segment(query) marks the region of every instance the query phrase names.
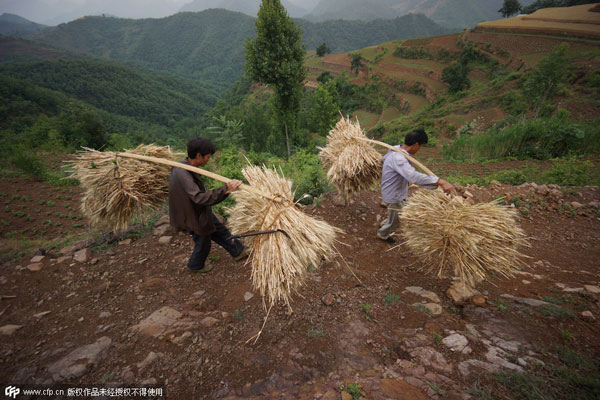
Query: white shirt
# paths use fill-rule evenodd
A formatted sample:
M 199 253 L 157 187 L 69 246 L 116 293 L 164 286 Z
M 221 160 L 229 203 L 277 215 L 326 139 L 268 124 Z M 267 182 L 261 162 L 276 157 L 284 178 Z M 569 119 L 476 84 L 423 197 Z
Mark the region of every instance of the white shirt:
M 382 200 L 392 205 L 408 198 L 408 187 L 409 183 L 417 184 L 432 189 L 437 188 L 434 184 L 438 182 L 439 178 L 435 176 L 431 176 L 418 172 L 412 165 L 409 160 L 399 153 L 390 150 L 383 158 L 383 165 L 381 187 Z M 396 147 L 406 154 L 409 154 L 399 145 L 394 147 Z

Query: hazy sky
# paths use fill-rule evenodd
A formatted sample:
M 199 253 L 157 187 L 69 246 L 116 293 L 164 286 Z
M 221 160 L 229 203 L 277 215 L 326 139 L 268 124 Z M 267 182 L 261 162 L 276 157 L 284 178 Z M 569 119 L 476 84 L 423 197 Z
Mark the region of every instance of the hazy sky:
M 105 13 L 127 18 L 156 18 L 171 15 L 179 11 L 183 5 L 192 2 L 192 0 L 0 0 L 0 13 L 12 13 L 36 22 L 51 25 L 69 21 L 84 15 L 96 15 Z M 288 0 L 301 7 L 310 11 L 320 0 Z M 212 1 L 216 4 L 221 0 L 203 0 L 207 2 Z

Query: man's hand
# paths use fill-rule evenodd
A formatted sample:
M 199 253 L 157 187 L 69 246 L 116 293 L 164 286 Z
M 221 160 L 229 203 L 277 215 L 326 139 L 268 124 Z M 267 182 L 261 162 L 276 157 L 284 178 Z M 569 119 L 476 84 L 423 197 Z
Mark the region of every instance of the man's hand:
M 454 186 L 448 182 L 442 179 L 439 179 L 438 183 L 437 183 L 439 187 L 441 187 L 444 191 L 446 193 L 452 193 L 450 192 L 454 191 Z
M 242 183 L 240 180 L 231 180 L 226 184 L 227 188 L 226 192 L 224 193 L 228 194 L 238 189 L 239 187 Z

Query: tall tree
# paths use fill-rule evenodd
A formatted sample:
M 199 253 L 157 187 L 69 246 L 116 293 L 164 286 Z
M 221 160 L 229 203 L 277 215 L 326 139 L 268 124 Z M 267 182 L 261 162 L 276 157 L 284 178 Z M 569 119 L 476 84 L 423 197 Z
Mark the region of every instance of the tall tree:
M 363 58 L 362 57 L 359 53 L 350 53 L 349 56 L 351 59 L 351 71 L 355 73 L 355 75 L 358 75 L 359 70 L 364 66 L 362 62 Z
M 288 128 L 294 129 L 297 118 L 303 83 L 306 75 L 304 64 L 305 50 L 302 41 L 300 30 L 290 18 L 279 0 L 262 0 L 256 23 L 257 37 L 253 40 L 247 40 L 245 45 L 246 51 L 246 72 L 254 81 L 265 84 L 275 91 L 275 105 L 279 116 L 285 127 L 288 158 L 291 154 Z
M 504 2 L 502 8 L 497 12 L 500 12 L 504 17 L 508 17 L 518 13 L 519 12 L 520 12 L 522 7 L 518 0 L 504 0 Z

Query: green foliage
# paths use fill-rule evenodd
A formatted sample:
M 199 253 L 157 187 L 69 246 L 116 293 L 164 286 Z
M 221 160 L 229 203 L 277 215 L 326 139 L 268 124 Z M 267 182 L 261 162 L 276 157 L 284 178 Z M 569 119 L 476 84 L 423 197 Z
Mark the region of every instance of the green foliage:
M 518 13 L 521 9 L 521 5 L 518 0 L 504 0 L 502 8 L 497 11 L 503 15 L 503 17 L 508 17 Z
M 385 296 L 385 303 L 386 305 L 390 305 L 395 303 L 399 303 L 401 298 L 390 291 L 388 291 Z
M 434 59 L 433 55 L 426 49 L 422 46 L 405 47 L 401 45 L 394 50 L 393 55 L 396 57 L 408 59 Z
M 539 180 L 540 183 L 551 184 L 556 184 L 562 186 L 573 186 L 596 185 L 600 184 L 600 173 L 591 161 L 567 160 L 555 160 L 552 166 L 541 174 Z
M 469 68 L 467 65 L 460 63 L 455 62 L 451 65 L 443 69 L 442 74 L 442 81 L 449 85 L 449 92 L 454 93 L 458 92 L 465 89 L 469 88 L 471 84 L 469 78 L 468 79 Z
M 553 304 L 543 305 L 537 308 L 542 315 L 550 317 L 563 318 L 567 317 L 568 318 L 574 318 L 575 316 L 574 312 L 570 310 Z
M 433 338 L 435 343 L 438 345 L 440 345 L 442 343 L 443 339 L 437 332 L 433 332 L 432 335 Z
M 317 82 L 324 84 L 333 79 L 333 75 L 328 71 L 326 71 L 322 73 L 316 78 Z
M 325 43 L 323 43 L 317 47 L 316 50 L 316 54 L 320 57 L 324 56 L 326 54 L 330 53 L 331 51 L 327 44 Z
M 356 75 L 358 75 L 359 70 L 364 67 L 363 60 L 363 58 L 360 53 L 349 53 L 348 57 L 349 56 L 351 60 L 351 64 L 350 68 L 352 72 Z
M 321 135 L 326 136 L 329 131 L 337 121 L 339 113 L 339 106 L 335 103 L 333 95 L 327 89 L 331 86 L 321 85 L 313 92 L 307 92 L 304 96 L 301 112 L 302 113 L 301 120 L 304 120 L 302 125 L 306 127 L 311 132 L 315 132 Z
M 15 168 L 38 181 L 42 181 L 46 179 L 47 175 L 43 164 L 39 158 L 34 152 L 21 146 L 15 149 L 12 153 L 11 162 Z
M 537 159 L 546 159 L 564 156 L 571 152 L 586 153 L 592 153 L 598 150 L 598 144 L 594 144 L 600 136 L 600 128 L 592 124 L 582 124 L 571 122 L 566 111 L 561 111 L 551 118 L 543 118 L 522 121 L 504 128 L 493 127 L 487 134 L 479 136 L 462 136 L 458 138 L 444 149 L 444 156 L 458 160 L 480 160 L 513 157 L 520 159 L 532 158 Z
M 345 386 L 343 390 L 350 394 L 352 398 L 353 399 L 357 399 L 363 396 L 363 394 L 360 387 L 357 383 L 352 382 Z
M 286 139 L 288 143 L 288 158 L 290 154 L 290 146 L 287 131 L 289 126 L 293 132 L 302 92 L 303 82 L 306 75 L 306 70 L 304 66 L 304 50 L 300 30 L 290 18 L 279 0 L 263 0 L 261 4 L 256 22 L 257 37 L 253 40 L 247 40 L 245 45 L 246 51 L 246 71 L 251 78 L 272 88 L 275 93 L 275 107 L 281 120 L 286 128 Z
M 285 176 L 293 181 L 293 188 L 296 200 L 301 199 L 303 195 L 308 194 L 311 200 L 318 197 L 331 189 L 324 170 L 321 164 L 317 154 L 310 153 L 306 150 L 300 150 L 291 157 L 288 162 L 281 166 Z

